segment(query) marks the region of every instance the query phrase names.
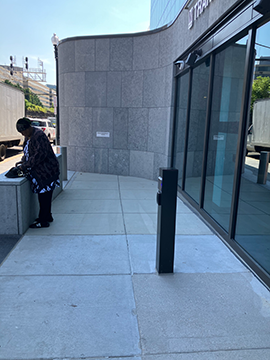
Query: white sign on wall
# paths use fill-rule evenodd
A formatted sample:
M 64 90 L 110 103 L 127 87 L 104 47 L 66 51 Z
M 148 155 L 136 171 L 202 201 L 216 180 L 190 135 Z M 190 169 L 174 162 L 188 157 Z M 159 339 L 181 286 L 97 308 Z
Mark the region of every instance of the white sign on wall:
M 218 140 L 216 141 L 223 140 L 224 140 L 224 135 L 214 135 L 213 138 L 213 140 Z
M 191 8 L 189 11 L 189 16 L 188 29 L 190 29 L 193 27 L 194 23 L 198 18 L 210 4 L 213 0 L 198 0 Z
M 110 132 L 96 132 L 96 137 L 102 137 L 109 138 L 110 136 Z

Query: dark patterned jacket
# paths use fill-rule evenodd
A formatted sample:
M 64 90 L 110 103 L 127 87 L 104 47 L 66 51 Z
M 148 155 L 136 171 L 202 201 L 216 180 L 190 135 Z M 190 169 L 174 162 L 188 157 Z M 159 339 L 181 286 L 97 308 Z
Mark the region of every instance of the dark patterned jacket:
M 21 166 L 22 170 L 30 169 L 31 174 L 37 181 L 41 188 L 42 188 L 54 181 L 58 179 L 60 174 L 58 161 L 54 153 L 50 142 L 45 133 L 41 130 L 33 127 L 33 132 L 29 142 L 28 151 L 29 149 L 29 158 L 27 162 L 25 156 L 22 157 L 22 162 L 23 162 Z M 23 146 L 25 147 L 27 140 L 26 138 Z

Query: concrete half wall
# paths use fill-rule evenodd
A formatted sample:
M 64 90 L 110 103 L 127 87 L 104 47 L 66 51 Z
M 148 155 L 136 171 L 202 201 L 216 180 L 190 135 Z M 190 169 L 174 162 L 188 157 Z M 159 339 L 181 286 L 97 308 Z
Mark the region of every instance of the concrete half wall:
M 61 145 L 67 147 L 68 163 L 69 170 L 132 176 L 156 179 L 159 167 L 165 167 L 170 165 L 172 135 L 173 105 L 173 61 L 193 43 L 237 1 L 231 0 L 224 2 L 215 0 L 196 21 L 192 29 L 188 30 L 188 10 L 184 10 L 172 26 L 145 33 L 91 37 L 76 37 L 62 40 L 59 45 L 59 90 L 60 112 L 60 135 Z
M 39 209 L 38 196 L 31 191 L 30 182 L 25 178 L 9 178 L 5 177 L 5 172 L 0 174 L 0 196 L 1 212 L 0 235 L 22 235 L 26 232 L 30 225 L 38 215 Z M 63 188 L 63 176 L 65 176 L 63 169 L 65 166 L 62 154 L 57 154 L 60 170 L 60 186 L 55 189 L 53 193 L 53 200 L 59 195 Z

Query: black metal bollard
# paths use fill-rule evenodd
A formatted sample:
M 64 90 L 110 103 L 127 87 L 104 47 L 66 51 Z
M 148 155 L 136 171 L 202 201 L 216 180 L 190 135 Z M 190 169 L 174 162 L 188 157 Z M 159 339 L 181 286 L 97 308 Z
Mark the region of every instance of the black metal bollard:
M 173 168 L 159 168 L 158 189 L 157 198 L 158 208 L 157 231 L 156 263 L 156 270 L 160 273 L 173 273 L 174 261 L 175 237 L 176 206 L 177 194 L 178 170 Z
M 260 184 L 266 184 L 267 176 L 268 174 L 269 158 L 270 153 L 265 151 L 262 151 L 260 155 L 260 160 L 258 172 L 257 183 Z

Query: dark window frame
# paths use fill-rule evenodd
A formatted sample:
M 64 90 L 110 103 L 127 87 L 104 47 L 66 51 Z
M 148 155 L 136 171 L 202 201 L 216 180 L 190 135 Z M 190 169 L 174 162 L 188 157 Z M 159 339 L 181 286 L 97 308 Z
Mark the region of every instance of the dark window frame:
M 221 40 L 219 48 L 216 43 L 215 47 L 204 54 L 203 58 L 199 61 L 195 63 L 196 68 L 206 57 L 210 55 L 210 72 L 209 77 L 208 100 L 206 115 L 203 162 L 202 168 L 200 202 L 199 204 L 194 200 L 185 191 L 185 178 L 187 162 L 188 135 L 192 84 L 192 68 L 184 69 L 184 71 L 175 70 L 175 89 L 177 89 L 178 78 L 190 71 L 190 79 L 188 93 L 188 103 L 186 121 L 185 150 L 183 160 L 183 167 L 182 188 L 178 186 L 178 191 L 187 202 L 192 206 L 196 213 L 206 221 L 208 226 L 216 233 L 221 236 L 221 239 L 232 249 L 242 262 L 244 262 L 265 285 L 270 288 L 270 274 L 267 272 L 234 240 L 236 226 L 241 180 L 241 172 L 243 163 L 245 148 L 245 139 L 248 122 L 248 118 L 247 113 L 249 110 L 253 77 L 256 32 L 259 27 L 270 20 L 270 16 L 251 22 L 249 22 L 246 27 L 240 31 L 231 34 L 230 38 Z M 213 88 L 213 83 L 215 59 L 215 55 L 246 35 L 248 35 L 247 49 L 244 73 L 244 80 L 243 91 L 241 103 L 241 108 L 239 124 L 238 138 L 232 195 L 229 230 L 228 233 L 203 209 L 205 188 L 207 161 L 208 146 Z M 176 108 L 177 96 L 176 93 L 174 98 L 173 139 L 171 157 L 171 166 L 173 167 L 175 143 L 176 143 L 176 135 L 175 131 L 176 123 Z

